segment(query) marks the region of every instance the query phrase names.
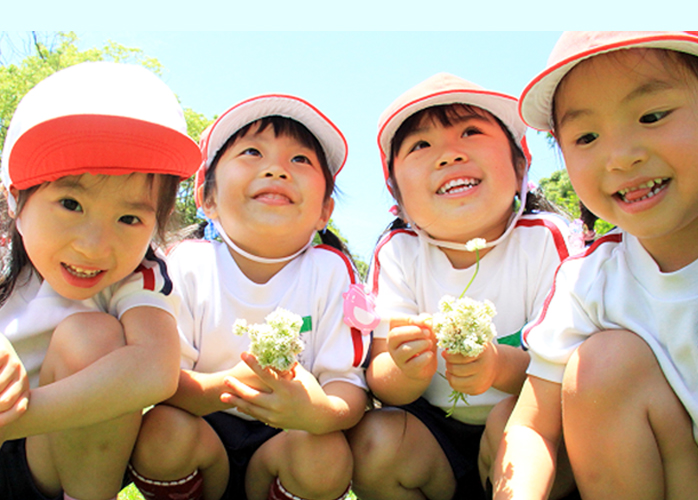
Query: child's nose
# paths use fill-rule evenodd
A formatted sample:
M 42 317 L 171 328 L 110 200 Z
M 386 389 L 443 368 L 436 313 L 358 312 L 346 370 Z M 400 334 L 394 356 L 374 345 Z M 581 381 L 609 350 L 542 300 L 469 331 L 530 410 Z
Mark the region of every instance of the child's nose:
M 643 163 L 647 160 L 647 150 L 639 145 L 623 140 L 613 141 L 613 146 L 610 152 L 606 164 L 607 171 L 622 170 L 629 170 Z
M 278 178 L 285 179 L 289 178 L 288 170 L 284 167 L 282 163 L 278 161 L 273 161 L 263 170 L 263 176 L 269 178 Z
M 78 233 L 73 241 L 73 246 L 77 252 L 90 259 L 98 259 L 107 255 L 110 247 L 110 238 L 107 230 L 100 224 L 85 224 Z

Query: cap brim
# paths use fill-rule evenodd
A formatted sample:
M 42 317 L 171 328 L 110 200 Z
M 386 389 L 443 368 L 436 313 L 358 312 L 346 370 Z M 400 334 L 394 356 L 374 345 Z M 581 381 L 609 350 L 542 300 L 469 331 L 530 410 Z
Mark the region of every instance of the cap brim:
M 123 175 L 137 172 L 175 175 L 183 179 L 194 174 L 201 161 L 201 154 L 195 142 L 185 135 L 165 126 L 132 118 L 98 115 L 73 115 L 46 121 L 27 130 L 14 144 L 9 159 L 9 168 L 12 185 L 18 189 L 25 189 L 43 182 L 56 180 L 67 175 L 77 175 L 85 173 L 113 175 Z

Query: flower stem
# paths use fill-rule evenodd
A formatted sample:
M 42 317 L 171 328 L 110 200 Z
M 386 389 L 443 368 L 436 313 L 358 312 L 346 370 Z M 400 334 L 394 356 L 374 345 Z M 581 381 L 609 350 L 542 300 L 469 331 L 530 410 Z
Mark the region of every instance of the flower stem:
M 474 273 L 469 282 L 459 297 L 459 299 L 462 299 L 465 295 L 465 294 L 473 282 L 479 271 L 479 249 L 476 248 L 475 253 L 476 251 L 476 268 Z

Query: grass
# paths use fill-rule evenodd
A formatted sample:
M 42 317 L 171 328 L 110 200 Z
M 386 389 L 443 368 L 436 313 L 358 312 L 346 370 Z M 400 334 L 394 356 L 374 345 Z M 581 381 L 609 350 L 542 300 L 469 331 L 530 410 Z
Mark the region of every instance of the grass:
M 144 500 L 143 496 L 139 493 L 137 489 L 132 484 L 120 492 L 118 496 L 117 500 Z M 348 499 L 352 500 L 356 500 L 356 496 L 351 491 Z

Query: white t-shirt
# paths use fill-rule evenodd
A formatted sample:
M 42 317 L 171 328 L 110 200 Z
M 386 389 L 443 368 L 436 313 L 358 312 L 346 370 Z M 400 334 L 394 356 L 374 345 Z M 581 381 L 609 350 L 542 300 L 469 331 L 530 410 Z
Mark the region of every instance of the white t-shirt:
M 299 315 L 305 320 L 301 335 L 305 348 L 298 358 L 300 364 L 317 378 L 321 386 L 333 381 L 344 381 L 365 389 L 366 387 L 362 366 L 370 344 L 370 336 L 351 330 L 343 321 L 343 294 L 355 278 L 346 257 L 336 250 L 323 246 L 312 247 L 291 261 L 266 283 L 258 284 L 248 279 L 241 271 L 224 243 L 203 241 L 185 241 L 175 248 L 169 256 L 168 263 L 176 292 L 183 299 L 178 320 L 182 350 L 182 368 L 205 373 L 212 373 L 232 368 L 240 361 L 240 355 L 249 348 L 249 337 L 235 335 L 231 327 L 237 319 L 245 319 L 249 324 L 264 323 L 265 317 L 279 307 Z M 231 409 L 230 413 L 249 418 Z
M 119 319 L 128 310 L 134 307 L 147 306 L 162 309 L 177 317 L 177 299 L 172 293 L 172 284 L 167 274 L 167 268 L 161 254 L 149 249 L 141 264 L 130 276 L 119 282 L 108 287 L 98 294 L 89 299 L 81 301 L 66 299 L 53 290 L 49 283 L 41 279 L 36 272 L 31 273 L 29 268 L 24 269 L 11 296 L 0 309 L 0 332 L 9 339 L 25 367 L 32 387 L 38 387 L 39 373 L 53 333 L 58 324 L 70 315 L 80 312 L 105 312 Z
M 493 320 L 497 330 L 499 343 L 519 346 L 521 329 L 538 314 L 552 283 L 554 272 L 562 260 L 568 256 L 568 233 L 566 221 L 552 214 L 532 214 L 521 217 L 511 234 L 481 258 L 479 273 L 466 294 L 477 301 L 487 299 L 494 303 L 497 313 Z M 383 237 L 375 252 L 369 276 L 369 283 L 377 297 L 377 309 L 382 321 L 374 332 L 375 338 L 387 338 L 390 318 L 397 315 L 414 315 L 438 312 L 438 304 L 443 295 L 459 296 L 475 272 L 475 265 L 465 269 L 454 269 L 444 252 L 408 230 L 395 230 Z M 507 395 L 492 388 L 480 395 L 468 397 L 468 405 L 460 403 L 452 416 L 466 423 L 483 424 L 492 406 Z M 447 381 L 437 373 L 423 396 L 433 405 L 449 410 L 452 404 L 448 399 L 452 391 Z M 439 353 L 438 373 L 445 374 L 445 362 Z
M 585 253 L 570 259 L 561 265 L 556 274 L 553 290 L 539 318 L 524 333 L 524 341 L 530 347 L 532 359 L 527 373 L 561 384 L 566 364 L 573 352 L 591 335 L 601 330 L 622 329 L 631 331 L 642 337 L 652 349 L 668 381 L 693 420 L 694 432 L 698 442 L 698 305 L 698 261 L 672 273 L 664 273 L 635 237 L 620 230 L 615 230 L 600 239 Z

